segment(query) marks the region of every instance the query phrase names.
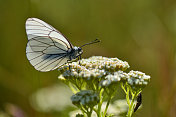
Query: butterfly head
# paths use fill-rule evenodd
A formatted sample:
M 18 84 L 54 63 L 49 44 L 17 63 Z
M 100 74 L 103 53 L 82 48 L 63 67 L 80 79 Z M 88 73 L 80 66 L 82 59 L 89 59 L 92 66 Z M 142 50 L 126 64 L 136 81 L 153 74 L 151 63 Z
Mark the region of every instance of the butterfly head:
M 74 47 L 75 53 L 76 58 L 82 54 L 83 52 L 82 48 L 74 46 L 76 47 Z
M 82 48 L 78 47 L 75 46 L 75 48 L 74 46 L 70 52 L 70 60 L 78 58 L 83 52 Z

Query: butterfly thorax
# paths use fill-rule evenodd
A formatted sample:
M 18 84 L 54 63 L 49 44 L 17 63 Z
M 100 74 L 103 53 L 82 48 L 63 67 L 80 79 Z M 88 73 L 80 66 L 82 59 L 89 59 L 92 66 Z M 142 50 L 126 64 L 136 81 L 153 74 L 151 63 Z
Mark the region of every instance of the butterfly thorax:
M 72 60 L 78 58 L 83 52 L 83 50 L 79 47 L 75 47 L 77 46 L 74 47 L 68 51 L 69 55 L 69 59 Z

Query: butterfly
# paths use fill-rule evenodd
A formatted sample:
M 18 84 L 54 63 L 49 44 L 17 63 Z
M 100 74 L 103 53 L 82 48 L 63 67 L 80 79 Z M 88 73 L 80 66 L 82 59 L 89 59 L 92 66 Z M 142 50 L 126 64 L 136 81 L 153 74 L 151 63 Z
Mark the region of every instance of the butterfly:
M 82 48 L 83 46 L 95 43 L 100 42 L 100 40 L 96 39 L 94 41 L 85 44 L 80 47 L 73 46 L 68 39 L 57 30 L 53 27 L 45 22 L 37 18 L 28 18 L 26 21 L 26 30 L 28 41 L 26 49 L 26 54 L 27 58 L 34 68 L 39 71 L 45 72 L 49 71 L 54 70 L 59 67 L 63 65 L 68 62 L 78 58 L 79 59 L 81 59 L 81 56 L 83 52 Z

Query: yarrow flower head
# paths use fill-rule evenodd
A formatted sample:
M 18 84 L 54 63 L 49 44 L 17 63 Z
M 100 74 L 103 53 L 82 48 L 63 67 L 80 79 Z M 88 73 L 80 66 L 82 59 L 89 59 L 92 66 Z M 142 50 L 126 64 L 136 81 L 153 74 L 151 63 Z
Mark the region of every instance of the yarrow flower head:
M 125 62 L 122 61 L 117 58 L 110 58 L 99 56 L 94 56 L 87 59 L 83 59 L 79 61 L 70 63 L 63 66 L 58 69 L 58 70 L 62 75 L 63 77 L 68 78 L 72 77 L 79 78 L 84 78 L 88 79 L 93 78 L 101 78 L 115 71 L 120 70 L 124 71 L 125 70 L 128 68 L 129 68 L 129 64 L 125 61 Z
M 94 56 L 87 59 L 83 59 L 79 61 L 70 63 L 63 66 L 58 69 L 58 71 L 62 74 L 58 77 L 60 80 L 64 80 L 72 83 L 80 90 L 82 90 L 88 87 L 90 89 L 94 88 L 95 90 L 102 86 L 107 86 L 111 84 L 112 82 L 116 81 L 120 81 L 126 79 L 126 78 L 121 75 L 126 74 L 122 72 L 124 71 L 130 67 L 128 63 L 117 58 L 110 58 L 99 56 Z M 93 81 L 95 82 L 92 82 Z
M 91 90 L 81 90 L 81 91 L 75 94 L 71 97 L 72 103 L 77 106 L 85 106 L 92 107 L 96 105 L 99 101 L 99 98 L 96 92 L 94 92 Z
M 146 86 L 149 82 L 150 81 L 150 77 L 149 75 L 145 75 L 145 73 L 138 71 L 134 71 L 132 70 L 128 73 L 124 73 L 126 72 L 120 71 L 114 72 L 114 74 L 110 74 L 106 76 L 104 80 L 101 81 L 101 85 L 104 86 L 108 86 L 112 84 L 122 82 L 126 82 L 133 88 L 141 87 L 141 88 Z
M 86 89 L 84 88 L 88 86 L 90 87 L 97 86 L 93 88 L 97 89 L 99 87 L 109 87 L 109 86 L 118 84 L 123 82 L 124 84 L 125 82 L 127 83 L 134 88 L 137 87 L 142 87 L 146 86 L 149 82 L 150 80 L 150 76 L 146 75 L 143 73 L 139 71 L 130 71 L 129 73 L 125 72 L 130 66 L 129 65 L 126 61 L 119 60 L 118 58 L 110 58 L 99 56 L 94 56 L 87 59 L 83 59 L 79 61 L 70 63 L 63 66 L 58 69 L 58 70 L 61 74 L 58 78 L 61 80 L 65 80 L 70 82 L 76 85 L 77 86 L 79 90 Z
M 129 75 L 126 73 L 120 70 L 116 72 L 115 72 L 112 74 L 107 75 L 105 78 L 105 79 L 102 80 L 100 84 L 101 86 L 106 87 L 115 83 L 119 83 L 127 80 L 128 78 L 129 80 Z
M 132 88 L 141 87 L 145 87 L 149 82 L 151 77 L 150 76 L 145 74 L 145 73 L 138 71 L 134 71 L 132 70 L 128 73 L 129 79 L 127 80 L 128 84 L 132 86 Z

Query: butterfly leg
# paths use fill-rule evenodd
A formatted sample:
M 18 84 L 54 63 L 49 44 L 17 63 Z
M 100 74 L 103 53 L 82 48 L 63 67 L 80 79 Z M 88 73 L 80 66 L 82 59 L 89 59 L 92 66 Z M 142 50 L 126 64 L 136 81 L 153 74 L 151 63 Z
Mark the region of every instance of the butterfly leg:
M 81 61 L 81 54 L 78 58 L 79 62 L 79 65 L 81 65 L 80 59 Z
M 70 73 L 71 72 L 71 68 L 69 63 L 72 61 L 68 60 L 67 61 L 69 69 Z
M 71 73 L 71 68 L 69 64 L 69 70 Z

